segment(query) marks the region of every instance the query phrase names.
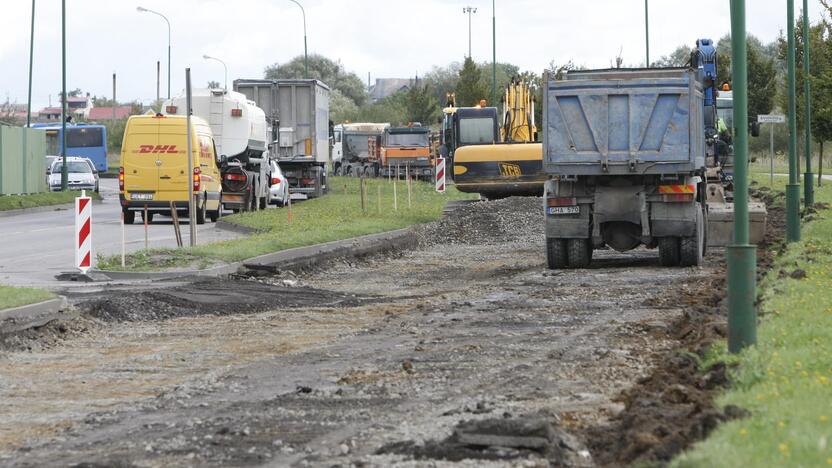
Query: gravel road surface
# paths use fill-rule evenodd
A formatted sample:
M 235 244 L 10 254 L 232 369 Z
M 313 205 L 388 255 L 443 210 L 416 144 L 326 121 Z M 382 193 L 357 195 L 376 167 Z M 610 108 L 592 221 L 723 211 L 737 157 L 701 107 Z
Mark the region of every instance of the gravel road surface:
M 313 272 L 207 282 L 194 286 L 74 298 L 83 318 L 6 341 L 0 359 L 0 464 L 12 466 L 591 466 L 616 462 L 597 447 L 612 419 L 625 408 L 621 394 L 649 378 L 681 344 L 675 330 L 694 308 L 718 304 L 711 287 L 723 268 L 713 257 L 700 268 L 661 268 L 655 251 L 597 251 L 591 269 L 551 272 L 545 268 L 540 198 L 512 198 L 461 206 L 449 219 L 419 228 L 422 248 L 363 261 L 337 263 Z

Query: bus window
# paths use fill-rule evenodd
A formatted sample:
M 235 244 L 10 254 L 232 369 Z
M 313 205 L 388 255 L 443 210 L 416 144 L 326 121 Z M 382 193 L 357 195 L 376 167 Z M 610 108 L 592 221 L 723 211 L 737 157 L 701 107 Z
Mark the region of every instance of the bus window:
M 101 128 L 71 128 L 67 130 L 67 139 L 66 137 L 67 148 L 78 148 L 99 147 L 103 147 L 103 133 Z

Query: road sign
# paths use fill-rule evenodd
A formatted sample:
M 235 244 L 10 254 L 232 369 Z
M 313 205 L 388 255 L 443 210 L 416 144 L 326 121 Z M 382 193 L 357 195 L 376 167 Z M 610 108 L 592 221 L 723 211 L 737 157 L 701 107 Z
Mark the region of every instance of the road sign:
M 440 193 L 444 193 L 445 191 L 446 180 L 445 173 L 446 168 L 445 163 L 445 158 L 441 157 L 437 159 L 436 168 L 436 191 Z
M 785 115 L 768 114 L 770 115 L 758 115 L 757 118 L 758 123 L 763 123 L 774 124 L 785 123 L 786 121 Z
M 75 200 L 75 265 L 84 275 L 91 267 L 91 253 L 92 239 L 91 226 L 92 204 L 91 198 L 86 196 L 85 191 L 82 191 L 82 195 Z

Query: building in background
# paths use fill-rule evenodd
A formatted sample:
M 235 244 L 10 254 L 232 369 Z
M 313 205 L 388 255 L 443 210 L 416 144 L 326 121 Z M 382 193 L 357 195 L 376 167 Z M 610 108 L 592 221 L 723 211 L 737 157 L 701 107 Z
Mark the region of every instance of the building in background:
M 411 78 L 377 78 L 375 84 L 370 87 L 368 91 L 371 103 L 374 103 L 380 100 L 402 91 L 406 92 L 414 86 L 415 80 Z

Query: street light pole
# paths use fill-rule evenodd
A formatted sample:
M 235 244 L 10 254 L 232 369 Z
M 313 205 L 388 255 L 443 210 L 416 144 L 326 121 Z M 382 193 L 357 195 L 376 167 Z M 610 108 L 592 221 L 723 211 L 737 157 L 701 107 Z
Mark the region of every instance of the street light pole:
M 492 0 L 492 106 L 497 106 L 497 98 L 496 75 L 496 23 L 495 0 Z
M 61 147 L 62 166 L 61 173 L 61 190 L 66 191 L 68 187 L 68 170 L 66 158 L 66 136 L 67 104 L 66 79 L 66 0 L 62 0 L 61 5 L 62 10 L 61 14 L 62 32 L 62 96 L 61 101 L 62 129 L 61 136 L 62 140 Z
M 467 7 L 463 7 L 463 13 L 468 13 L 469 27 L 469 40 L 468 57 L 471 58 L 472 56 L 472 46 L 471 48 L 472 40 L 472 35 L 471 31 L 472 25 L 471 18 L 472 20 L 472 13 L 477 13 L 477 8 L 469 6 L 465 6 Z
M 797 242 L 801 238 L 799 213 L 800 203 L 800 185 L 798 180 L 797 157 L 796 95 L 795 45 L 794 16 L 794 9 L 793 0 L 786 0 L 787 6 L 787 44 L 788 86 L 789 164 L 789 181 L 786 187 L 786 216 L 787 226 L 786 233 L 788 242 Z
M 726 248 L 728 271 L 728 346 L 730 352 L 736 353 L 747 347 L 756 343 L 756 246 L 749 244 L 748 179 L 748 132 L 747 128 L 748 116 L 747 46 L 745 0 L 731 0 L 731 28 L 733 79 L 733 109 L 738 128 L 734 142 L 734 243 Z
M 161 13 L 153 10 L 148 9 L 138 6 L 137 9 L 138 12 L 146 12 L 151 13 L 157 15 L 161 17 L 166 21 L 168 29 L 168 69 L 167 98 L 170 99 L 171 95 L 171 28 L 170 23 L 167 17 Z
M 27 128 L 31 126 L 31 111 L 32 89 L 33 61 L 34 28 L 35 24 L 35 6 L 36 0 L 32 0 L 32 14 L 30 34 L 30 45 L 29 64 L 28 87 L 27 114 Z
M 222 64 L 224 68 L 225 72 L 225 81 L 224 88 L 226 91 L 228 90 L 227 85 L 227 79 L 228 71 L 226 63 L 222 60 L 218 58 L 207 55 L 203 55 L 203 58 L 207 60 L 214 60 Z
M 650 54 L 649 49 L 649 25 L 648 4 L 648 0 L 645 0 L 645 35 L 646 57 L 645 68 L 650 68 L 650 62 L 649 58 Z
M 303 18 L 304 38 L 304 74 L 305 78 L 309 78 L 308 64 L 307 41 L 307 37 L 306 20 L 305 11 L 302 5 L 296 0 L 289 0 L 297 5 L 301 9 Z
M 803 0 L 803 53 L 805 113 L 804 115 L 805 155 L 804 196 L 805 206 L 810 207 L 814 205 L 814 194 L 811 152 L 811 139 L 812 135 L 811 124 L 811 100 L 810 77 L 810 53 L 809 49 L 810 33 L 810 27 L 808 17 L 808 0 Z

